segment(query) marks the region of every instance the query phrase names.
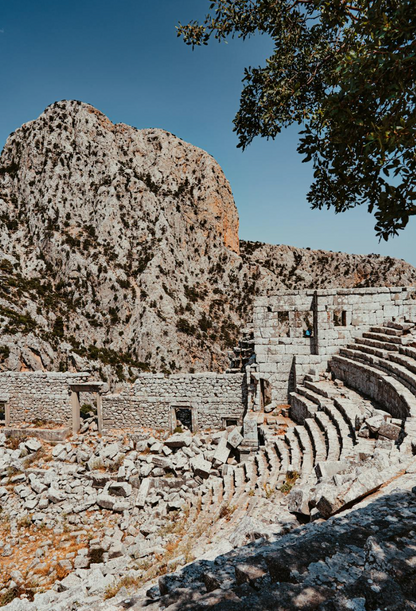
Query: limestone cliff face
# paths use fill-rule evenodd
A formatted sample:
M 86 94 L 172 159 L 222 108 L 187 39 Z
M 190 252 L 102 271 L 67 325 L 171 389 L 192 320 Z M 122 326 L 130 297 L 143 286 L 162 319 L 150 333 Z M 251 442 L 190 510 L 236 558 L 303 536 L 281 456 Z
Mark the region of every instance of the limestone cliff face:
M 92 106 L 74 101 L 53 103 L 37 120 L 24 125 L 9 137 L 0 158 L 0 369 L 79 369 L 90 367 L 111 381 L 134 378 L 139 370 L 180 371 L 224 370 L 228 364 L 227 351 L 238 337 L 239 329 L 250 316 L 253 297 L 266 290 L 312 286 L 349 286 L 379 284 L 414 284 L 416 271 L 404 262 L 374 257 L 359 257 L 243 242 L 239 251 L 238 216 L 229 184 L 217 162 L 207 153 L 160 129 L 139 130 L 123 124 L 114 125 Z

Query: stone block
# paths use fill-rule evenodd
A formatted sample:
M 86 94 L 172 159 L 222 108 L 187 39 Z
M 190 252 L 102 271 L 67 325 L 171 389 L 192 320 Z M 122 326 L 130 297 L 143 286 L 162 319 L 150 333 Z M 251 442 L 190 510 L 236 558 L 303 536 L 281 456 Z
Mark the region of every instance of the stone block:
M 316 474 L 319 479 L 330 479 L 335 475 L 339 473 L 344 472 L 348 469 L 350 465 L 347 461 L 324 461 L 316 463 L 315 470 Z
M 309 487 L 308 489 L 298 487 L 292 490 L 288 496 L 288 508 L 289 512 L 301 514 L 306 516 L 310 515 L 309 501 L 310 493 Z
M 205 479 L 209 476 L 211 470 L 211 466 L 212 466 L 210 462 L 205 460 L 201 454 L 190 460 L 191 467 L 194 473 L 194 475 L 199 476 Z
M 151 487 L 151 482 L 150 478 L 145 478 L 142 482 L 139 489 L 136 501 L 136 507 L 141 508 L 145 506 L 147 496 Z
M 227 462 L 230 454 L 231 448 L 228 444 L 227 439 L 224 435 L 220 440 L 214 454 L 213 458 L 213 462 L 214 466 L 218 466 Z
M 385 422 L 378 428 L 378 435 L 382 437 L 396 441 L 398 440 L 401 434 L 401 427 L 391 423 Z
M 233 448 L 237 448 L 241 443 L 243 441 L 243 437 L 240 432 L 240 428 L 236 428 L 232 430 L 228 436 L 228 444 L 232 446 Z

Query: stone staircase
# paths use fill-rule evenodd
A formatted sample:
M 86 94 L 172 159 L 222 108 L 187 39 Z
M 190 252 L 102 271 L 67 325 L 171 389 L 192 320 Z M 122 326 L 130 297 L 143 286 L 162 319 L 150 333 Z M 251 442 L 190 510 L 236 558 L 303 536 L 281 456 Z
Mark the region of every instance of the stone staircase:
M 296 423 L 279 436 L 268 426 L 261 427 L 264 442 L 255 458 L 257 475 L 255 484 L 256 494 L 261 494 L 266 483 L 269 489 L 278 490 L 290 478 L 294 490 L 302 485 L 311 488 L 324 479 L 322 473 L 342 471 L 358 467 L 358 472 L 365 471 L 366 467 L 380 470 L 380 455 L 388 466 L 384 472 L 387 480 L 402 468 L 405 460 L 411 460 L 416 438 L 416 325 L 393 322 L 381 327 L 374 327 L 353 343 L 340 350 L 340 355 L 334 356 L 329 364 L 333 376 L 317 380 L 308 375 L 290 396 L 290 416 Z M 385 422 L 384 434 L 368 433 L 365 423 L 371 418 Z
M 388 322 L 385 326 L 372 328 L 360 338 L 345 348 L 341 348 L 340 354 L 333 357 L 330 363 L 330 367 L 334 376 L 343 381 L 350 387 L 372 399 L 384 410 L 388 412 L 396 419 L 401 421 L 406 437 L 405 442 L 408 446 L 416 435 L 416 329 L 414 324 L 406 323 Z
M 332 374 L 318 380 L 308 375 L 290 396 L 292 425 L 288 427 L 260 425 L 261 437 L 264 441 L 257 452 L 238 465 L 224 465 L 201 502 L 204 510 L 196 521 L 210 520 L 214 531 L 221 533 L 221 518 L 226 517 L 228 531 L 246 515 L 260 515 L 266 499 L 270 497 L 272 502 L 289 505 L 291 499 L 281 494 L 300 489 L 312 489 L 325 480 L 324 474 L 342 473 L 358 466 L 358 472 L 365 472 L 366 468 L 380 471 L 378 460 L 384 455 L 385 475 L 386 481 L 402 468 L 405 461 L 412 459 L 412 440 L 416 438 L 415 416 L 416 412 L 416 326 L 408 323 L 389 323 L 382 327 L 375 327 L 333 357 L 330 364 Z M 373 418 L 380 419 L 390 427 L 391 437 L 365 434 L 365 422 Z

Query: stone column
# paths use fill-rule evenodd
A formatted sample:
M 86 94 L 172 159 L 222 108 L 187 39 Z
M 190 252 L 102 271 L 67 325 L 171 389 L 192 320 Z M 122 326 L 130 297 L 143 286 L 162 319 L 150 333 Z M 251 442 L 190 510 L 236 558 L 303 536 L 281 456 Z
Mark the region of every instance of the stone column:
M 98 432 L 101 434 L 103 430 L 103 422 L 102 403 L 102 399 L 101 394 L 97 393 L 97 418 Z
M 11 415 L 10 410 L 10 406 L 8 402 L 6 402 L 4 407 L 5 413 L 5 427 L 10 427 Z
M 80 408 L 79 393 L 75 391 L 71 391 L 71 396 L 72 418 L 72 427 L 73 433 L 78 433 L 80 429 Z

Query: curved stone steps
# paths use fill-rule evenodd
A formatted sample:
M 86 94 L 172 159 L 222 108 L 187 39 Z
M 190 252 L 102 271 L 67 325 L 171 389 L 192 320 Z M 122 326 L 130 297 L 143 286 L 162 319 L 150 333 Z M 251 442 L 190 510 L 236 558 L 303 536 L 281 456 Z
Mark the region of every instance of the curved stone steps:
M 270 439 L 270 445 L 266 446 L 265 451 L 267 453 L 268 457 L 269 464 L 271 465 L 271 469 L 268 483 L 270 487 L 274 489 L 277 484 L 281 470 L 281 463 L 275 449 L 274 441 Z
M 349 344 L 345 347 L 340 348 L 340 354 L 342 355 L 345 350 L 356 350 L 383 358 L 387 357 L 388 359 L 388 354 L 396 354 L 396 352 L 387 351 L 383 349 L 374 348 L 365 344 L 353 343 L 355 344 Z
M 394 344 L 401 344 L 401 337 L 390 334 L 370 332 L 372 331 L 368 332 L 364 332 L 362 336 L 362 337 L 370 339 L 373 339 L 380 342 L 384 342 Z
M 393 351 L 399 351 L 399 345 L 393 343 L 380 341 L 378 340 L 366 338 L 356 338 L 355 342 L 358 344 L 361 344 L 380 349 L 384 350 Z
M 322 396 L 321 394 L 316 392 L 315 390 L 311 390 L 307 384 L 310 382 L 305 381 L 303 385 L 297 385 L 297 393 L 302 396 L 306 398 L 309 402 L 314 403 L 317 407 L 314 413 L 318 410 L 321 404 Z
M 342 413 L 333 402 L 329 401 L 323 405 L 323 411 L 327 414 L 337 430 L 340 449 L 340 456 L 351 455 L 354 446 L 355 436 L 351 435 L 350 425 L 346 422 Z
M 402 354 L 410 357 L 414 359 L 416 359 L 416 348 L 414 348 L 410 346 L 404 346 L 402 345 L 399 350 L 400 354 Z
M 257 476 L 256 470 L 253 459 L 249 458 L 246 462 L 243 463 L 243 470 L 244 468 L 246 482 L 245 491 L 248 492 L 253 489 L 254 489 Z
M 299 393 L 295 392 L 290 392 L 290 399 L 291 411 L 290 409 L 291 418 L 296 422 L 300 424 L 304 424 L 305 419 L 311 417 L 315 414 L 319 407 L 312 401 L 305 396 Z
M 331 370 L 336 377 L 344 381 L 351 387 L 376 401 L 382 408 L 396 418 L 416 417 L 416 399 L 409 389 L 392 376 L 387 375 L 378 369 L 365 363 L 338 355 L 334 355 L 329 364 Z
M 313 469 L 314 465 L 314 451 L 311 439 L 304 425 L 297 425 L 293 429 L 298 438 L 299 444 L 301 448 L 303 458 L 302 460 L 302 464 L 301 481 L 307 479 Z
M 263 490 L 263 486 L 267 481 L 270 472 L 269 469 L 266 457 L 262 448 L 256 454 L 255 458 L 257 465 L 258 473 L 259 477 L 256 483 L 256 488 Z
M 387 321 L 387 322 L 382 325 L 384 326 L 393 329 L 402 330 L 400 331 L 405 332 L 415 328 L 415 323 L 407 322 L 406 322 Z
M 341 453 L 341 447 L 337 429 L 328 415 L 324 411 L 320 411 L 315 415 L 315 419 L 321 429 L 324 433 L 326 440 L 327 453 L 326 460 L 331 461 L 338 461 Z
M 355 430 L 355 422 L 356 416 L 362 416 L 362 411 L 351 401 L 342 398 L 342 391 L 333 384 L 325 381 L 319 382 L 315 382 L 305 381 L 305 385 L 315 396 L 317 401 L 322 409 L 328 414 L 338 430 L 342 446 L 347 445 L 348 449 L 354 445 L 356 439 Z M 323 400 L 319 397 L 323 396 Z
M 308 395 L 319 407 L 323 411 L 328 415 L 333 425 L 335 426 L 338 437 L 338 444 L 334 434 L 332 427 L 328 424 L 327 439 L 328 455 L 335 456 L 338 451 L 338 456 L 350 456 L 355 440 L 355 434 L 350 427 L 351 423 L 345 419 L 343 412 L 335 405 L 333 398 L 329 396 L 329 383 L 314 383 L 309 381 L 305 381 L 305 388 Z M 318 416 L 319 411 L 313 416 L 320 421 Z M 330 460 L 339 460 L 332 458 Z M 336 394 L 336 390 L 332 391 Z
M 224 484 L 222 476 L 216 487 L 213 491 L 213 496 L 215 493 L 215 498 L 218 503 L 222 503 L 224 496 Z
M 403 365 L 399 364 L 392 358 L 387 359 L 353 350 L 347 349 L 343 349 L 343 355 L 350 359 L 362 361 L 369 364 L 394 377 L 405 386 L 416 396 L 416 374 Z
M 296 472 L 300 474 L 302 470 L 302 453 L 297 435 L 295 433 L 293 428 L 288 429 L 285 435 L 285 440 L 288 445 L 289 449 L 290 459 L 289 465 L 287 470 L 289 471 Z
M 344 420 L 348 425 L 353 444 L 357 442 L 356 430 L 357 428 L 356 423 L 361 423 L 365 417 L 364 409 L 360 409 L 358 405 L 349 399 L 345 397 L 340 396 L 333 399 L 334 403 L 338 410 L 342 413 Z
M 321 430 L 316 421 L 312 418 L 305 419 L 305 429 L 309 435 L 314 451 L 314 463 L 326 460 L 327 452 L 325 438 Z
M 290 455 L 288 446 L 283 438 L 277 438 L 274 443 L 276 450 L 279 456 L 280 462 L 280 472 L 278 477 L 277 484 L 283 483 L 285 481 L 287 472 L 289 470 L 290 460 Z
M 390 353 L 390 360 L 406 368 L 413 373 L 416 374 L 416 358 L 406 355 L 401 353 Z M 416 350 L 415 352 L 415 357 L 416 357 Z
M 237 465 L 234 470 L 234 485 L 235 491 L 244 489 L 245 479 L 245 478 L 242 465 Z
M 403 330 L 385 326 L 375 326 L 370 328 L 370 332 L 378 334 L 383 334 L 395 336 L 402 336 L 403 334 Z
M 223 465 L 227 468 L 227 473 L 223 477 L 224 486 L 223 503 L 229 504 L 233 496 L 234 492 L 234 479 L 233 468 L 229 465 Z
M 229 521 L 230 526 L 234 521 L 238 521 L 240 518 L 242 513 L 244 513 L 249 497 L 246 490 L 245 480 L 244 473 L 244 469 L 242 465 L 235 468 L 234 473 L 234 479 L 235 485 L 234 492 L 233 496 L 230 501 L 229 504 L 233 511 L 231 519 Z

